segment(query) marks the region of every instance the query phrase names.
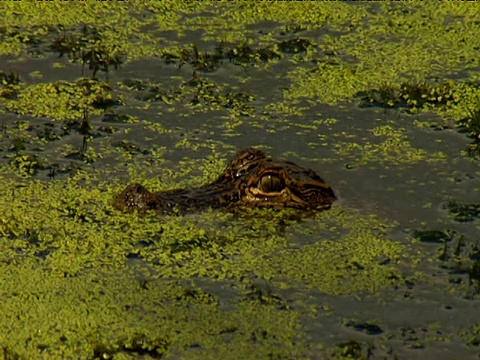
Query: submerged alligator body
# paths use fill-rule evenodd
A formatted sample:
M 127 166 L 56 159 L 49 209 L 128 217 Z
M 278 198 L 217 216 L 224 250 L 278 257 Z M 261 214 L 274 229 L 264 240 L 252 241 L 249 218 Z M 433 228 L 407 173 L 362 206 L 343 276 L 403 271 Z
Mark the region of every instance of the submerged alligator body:
M 115 206 L 122 211 L 135 211 L 144 212 L 148 210 L 154 210 L 162 214 L 200 211 L 207 208 L 226 208 L 239 206 L 252 207 L 293 208 L 309 210 L 329 209 L 335 198 L 333 190 L 312 170 L 301 167 L 289 161 L 274 161 L 260 150 L 253 148 L 247 148 L 238 152 L 236 156 L 216 181 L 197 188 L 187 189 L 178 189 L 152 193 L 140 184 L 135 183 L 127 186 L 125 190 L 116 197 Z

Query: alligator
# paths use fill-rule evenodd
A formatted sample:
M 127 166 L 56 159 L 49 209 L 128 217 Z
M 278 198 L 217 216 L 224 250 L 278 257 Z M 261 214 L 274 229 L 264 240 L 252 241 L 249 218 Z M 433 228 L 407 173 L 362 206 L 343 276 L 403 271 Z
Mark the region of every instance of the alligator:
M 250 147 L 239 151 L 221 175 L 213 182 L 196 188 L 186 189 L 177 189 L 158 192 L 151 192 L 137 182 L 129 185 L 115 198 L 115 207 L 120 210 L 128 212 L 137 211 L 141 213 L 152 210 L 162 214 L 195 212 L 210 208 L 223 208 L 232 209 L 240 207 L 267 207 L 279 209 L 286 208 L 293 208 L 305 210 L 322 210 L 330 208 L 336 197 L 330 186 L 325 183 L 323 179 L 312 170 L 301 167 L 289 161 L 274 160 L 258 149 Z

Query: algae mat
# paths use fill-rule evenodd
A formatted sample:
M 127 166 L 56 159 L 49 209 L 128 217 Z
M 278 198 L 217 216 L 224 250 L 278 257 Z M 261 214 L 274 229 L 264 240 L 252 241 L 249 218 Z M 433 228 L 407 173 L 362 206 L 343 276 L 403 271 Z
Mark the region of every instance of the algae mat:
M 480 269 L 478 242 L 480 207 L 479 155 L 480 107 L 477 4 L 438 3 L 376 4 L 349 2 L 295 4 L 278 2 L 22 2 L 1 3 L 0 131 L 0 355 L 5 359 L 51 359 L 224 358 L 351 359 L 474 358 L 480 349 L 479 295 Z M 311 215 L 295 211 L 251 210 L 235 214 L 212 210 L 184 216 L 123 214 L 112 208 L 112 199 L 128 182 L 138 181 L 155 190 L 203 184 L 217 177 L 238 148 L 254 145 L 317 170 L 340 196 L 331 210 Z

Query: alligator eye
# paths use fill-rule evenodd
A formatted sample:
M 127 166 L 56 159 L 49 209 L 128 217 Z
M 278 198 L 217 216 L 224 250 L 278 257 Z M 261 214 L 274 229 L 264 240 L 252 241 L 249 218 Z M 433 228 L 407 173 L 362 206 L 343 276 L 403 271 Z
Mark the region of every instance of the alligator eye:
M 284 184 L 281 178 L 275 175 L 269 175 L 271 174 L 263 176 L 260 180 L 260 185 L 262 190 L 268 193 L 269 192 L 279 192 L 284 189 Z

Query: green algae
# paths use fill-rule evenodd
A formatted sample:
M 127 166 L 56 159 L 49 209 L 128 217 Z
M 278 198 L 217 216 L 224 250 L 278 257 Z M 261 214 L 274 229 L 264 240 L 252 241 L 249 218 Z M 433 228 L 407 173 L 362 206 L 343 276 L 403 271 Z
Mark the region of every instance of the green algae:
M 441 152 L 434 153 L 430 153 L 425 150 L 412 147 L 405 133 L 405 129 L 395 129 L 389 125 L 384 125 L 372 129 L 373 139 L 377 138 L 384 141 L 377 141 L 366 138 L 361 139 L 361 142 L 356 142 L 355 139 L 349 138 L 348 141 L 336 141 L 334 145 L 338 153 L 343 156 L 348 157 L 351 161 L 350 166 L 360 166 L 372 163 L 389 164 L 411 164 L 422 161 L 437 162 L 446 161 L 446 155 Z
M 314 231 L 324 235 L 312 246 L 303 246 L 298 249 L 288 247 L 288 240 L 271 219 L 252 214 L 250 220 L 235 219 L 233 214 L 213 212 L 191 217 L 169 216 L 159 220 L 154 214 L 145 218 L 140 218 L 135 214 L 121 214 L 114 210 L 111 204 L 114 192 L 119 188 L 102 182 L 94 188 L 86 189 L 73 181 L 45 183 L 37 182 L 20 187 L 12 181 L 2 195 L 6 202 L 12 205 L 3 209 L 2 226 L 2 236 L 18 238 L 17 243 L 29 249 L 32 255 L 52 249 L 56 249 L 48 257 L 61 267 L 66 257 L 71 267 L 75 262 L 80 269 L 83 261 L 117 261 L 126 252 L 133 252 L 150 263 L 158 261 L 165 266 L 157 271 L 165 271 L 170 276 L 189 278 L 201 272 L 213 278 L 241 278 L 245 273 L 245 269 L 255 269 L 259 276 L 269 278 L 284 271 L 291 278 L 291 271 L 286 268 L 302 262 L 306 267 L 307 274 L 314 267 L 332 265 L 331 259 L 347 259 L 352 262 L 360 262 L 374 266 L 376 257 L 386 256 L 393 261 L 397 261 L 404 247 L 387 240 L 375 230 L 387 226 L 373 218 L 364 217 L 357 213 L 346 215 L 343 210 L 325 212 L 312 224 Z M 327 284 L 324 288 L 317 286 L 321 291 L 346 293 L 356 291 L 351 285 Z M 348 270 L 351 266 L 347 264 L 338 264 L 323 272 L 348 277 Z M 155 248 L 136 246 L 147 238 L 154 242 Z M 332 234 L 342 234 L 342 240 L 331 240 Z M 372 275 L 364 271 L 366 281 L 374 281 Z M 27 211 L 31 216 L 19 218 L 18 214 Z M 294 221 L 290 221 L 292 229 L 294 235 L 296 226 Z M 375 287 L 359 285 L 363 291 Z M 32 242 L 38 244 L 30 249 L 27 245 Z M 274 217 L 283 215 L 270 212 Z M 262 247 L 258 247 L 258 241 L 262 241 Z M 312 283 L 319 284 L 312 277 Z M 242 254 L 238 259 L 234 254 Z M 325 254 L 320 257 L 317 251 Z M 181 267 L 172 266 L 181 263 Z M 317 280 L 324 283 L 329 281 Z
M 164 57 L 172 53 L 178 59 L 191 52 L 192 45 L 179 41 L 187 31 L 202 31 L 201 40 L 208 41 L 214 39 L 225 44 L 243 44 L 255 42 L 265 46 L 280 48 L 284 42 L 278 41 L 279 36 L 299 32 L 324 29 L 319 40 L 312 41 L 304 58 L 282 57 L 286 61 L 301 65 L 281 72 L 292 81 L 280 102 L 269 105 L 271 110 L 282 115 L 302 114 L 304 107 L 297 104 L 300 99 L 333 104 L 350 99 L 363 92 L 382 87 L 398 88 L 400 84 L 438 77 L 455 76 L 460 70 L 465 72 L 478 66 L 478 61 L 474 54 L 479 42 L 474 35 L 478 29 L 474 7 L 463 8 L 451 3 L 441 4 L 437 7 L 431 4 L 356 6 L 345 4 L 301 4 L 293 10 L 280 3 L 273 7 L 262 4 L 154 4 L 118 4 L 114 7 L 86 3 L 71 5 L 68 11 L 63 6 L 40 4 L 33 6 L 20 5 L 16 9 L 9 4 L 4 4 L 5 20 L 4 38 L 9 41 L 18 41 L 20 50 L 34 41 L 41 42 L 54 36 L 66 37 L 65 32 L 83 33 L 80 24 L 94 29 L 95 36 L 90 45 L 103 51 L 106 57 L 122 54 L 131 61 L 148 55 Z M 229 97 L 207 94 L 204 104 L 196 108 L 212 112 L 213 107 L 234 105 L 229 117 L 254 116 L 254 110 L 242 104 L 238 107 L 238 97 Z M 454 120 L 459 121 L 476 109 L 478 102 L 471 102 L 468 97 L 462 97 Z M 270 31 L 259 35 L 250 27 L 260 21 L 269 21 L 279 24 Z M 182 101 L 180 97 L 160 92 L 159 97 L 167 103 Z M 174 31 L 179 35 L 176 39 L 154 36 L 166 31 Z M 58 31 L 52 28 L 51 23 L 61 25 Z M 107 24 L 97 25 L 99 19 L 107 20 Z M 84 64 L 93 65 L 89 59 L 81 59 Z M 59 13 L 66 13 L 59 23 Z M 270 68 L 274 66 L 267 61 L 265 67 Z M 477 152 L 475 144 L 470 152 Z M 200 51 L 194 44 L 197 56 Z M 89 46 L 82 51 L 89 53 Z M 442 110 L 433 110 L 442 114 Z M 472 135 L 478 134 L 478 128 Z M 44 12 L 40 17 L 38 11 Z M 151 31 L 140 31 L 147 28 Z
M 381 9 L 373 11 L 368 15 L 369 21 L 362 22 L 353 31 L 337 36 L 325 36 L 322 47 L 337 56 L 321 61 L 314 69 L 301 68 L 291 73 L 292 87 L 284 94 L 289 98 L 306 97 L 315 98 L 322 102 L 334 103 L 354 96 L 358 91 L 365 91 L 386 82 L 389 84 L 402 83 L 409 80 L 422 80 L 426 77 L 444 77 L 446 73 L 454 74 L 458 71 L 478 67 L 478 59 L 473 58 L 473 49 L 479 45 L 474 35 L 479 25 L 474 19 L 477 10 L 463 7 L 450 3 L 437 6 L 433 4 L 391 6 L 383 3 Z
M 105 106 L 110 106 L 119 102 L 111 92 L 109 86 L 105 83 L 87 79 L 80 79 L 73 83 L 62 81 L 29 85 L 17 91 L 17 95 L 15 99 L 7 99 L 3 100 L 5 106 L 7 110 L 23 114 L 30 114 L 36 117 L 40 117 L 47 116 L 54 119 L 63 120 L 78 120 L 83 118 L 86 112 L 93 114 L 98 114 L 103 113 Z
M 219 308 L 219 298 L 191 285 L 157 279 L 142 280 L 124 268 L 97 267 L 95 271 L 85 271 L 81 274 L 69 276 L 43 265 L 17 260 L 17 267 L 2 265 L 2 289 L 3 309 L 0 317 L 2 321 L 2 334 L 11 334 L 7 337 L 0 336 L 1 345 L 13 351 L 22 358 L 61 358 L 69 357 L 86 358 L 109 357 L 124 353 L 133 357 L 143 353 L 152 358 L 159 357 L 172 358 L 177 353 L 195 357 L 218 355 L 226 356 L 234 352 L 276 353 L 285 356 L 297 356 L 304 351 L 297 345 L 298 315 L 292 311 L 276 311 L 273 306 L 252 303 L 246 304 L 238 303 L 233 310 L 226 311 Z
M 478 59 L 472 56 L 478 44 L 476 33 L 479 24 L 475 21 L 476 7 L 462 7 L 458 4 L 448 3 L 438 5 L 428 4 L 364 6 L 357 7 L 341 3 L 328 5 L 312 3 L 301 4 L 293 9 L 287 4 L 270 5 L 261 3 L 241 4 L 213 4 L 209 3 L 187 4 L 118 4 L 114 6 L 88 3 L 72 4 L 68 8 L 59 4 L 37 4 L 31 7 L 29 1 L 21 4 L 2 4 L 5 17 L 4 38 L 11 39 L 8 34 L 32 31 L 24 28 L 27 24 L 37 30 L 29 36 L 16 35 L 13 40 L 24 46 L 28 39 L 49 33 L 51 24 L 62 24 L 66 29 L 81 24 L 98 24 L 100 19 L 107 22 L 98 27 L 101 39 L 108 44 L 113 44 L 131 60 L 148 55 L 161 54 L 162 49 L 155 49 L 158 39 L 168 42 L 164 37 L 154 37 L 163 31 L 176 31 L 180 39 L 185 31 L 202 30 L 204 40 L 212 39 L 232 43 L 243 43 L 246 37 L 256 35 L 251 26 L 261 21 L 271 21 L 286 29 L 288 24 L 297 24 L 292 29 L 309 30 L 325 27 L 328 33 L 322 39 L 321 47 L 338 56 L 333 57 L 340 66 L 320 72 L 320 76 L 343 73 L 344 80 L 336 83 L 346 85 L 340 93 L 350 97 L 367 86 L 373 86 L 387 79 L 392 83 L 404 80 L 406 74 L 419 78 L 427 74 L 432 75 L 448 67 L 452 73 L 456 70 L 478 66 Z M 332 98 L 328 95 L 336 86 L 327 82 L 324 90 L 315 92 L 321 101 Z M 259 42 L 271 43 L 274 39 L 271 32 L 259 36 Z M 318 73 L 312 79 L 314 83 L 322 80 Z M 12 49 L 6 44 L 7 48 L 2 50 L 6 55 Z M 345 64 L 354 66 L 346 72 Z M 353 63 L 344 59 L 357 59 Z M 139 30 L 149 28 L 149 32 Z M 203 16 L 185 16 L 194 14 Z M 176 40 L 169 40 L 174 45 Z
M 341 4 L 331 4 L 327 5 L 312 3 L 303 3 L 293 8 L 287 4 L 280 3 L 273 5 L 266 3 L 255 3 L 233 4 L 224 3 L 220 6 L 209 6 L 208 10 L 212 11 L 216 16 L 208 17 L 201 19 L 188 19 L 187 23 L 189 28 L 198 28 L 205 31 L 207 39 L 226 37 L 227 41 L 242 42 L 256 30 L 251 29 L 251 25 L 269 21 L 283 25 L 286 30 L 290 24 L 292 29 L 316 29 L 327 24 L 337 31 L 345 30 L 351 24 L 356 24 L 362 20 L 369 11 L 365 8 L 350 8 Z M 224 32 L 226 25 L 234 31 Z M 271 34 L 267 33 L 262 37 L 268 40 Z
M 233 214 L 212 212 L 183 217 L 169 216 L 160 219 L 154 214 L 143 217 L 133 214 L 122 214 L 112 208 L 112 197 L 120 188 L 104 182 L 92 181 L 80 173 L 65 182 L 3 179 L 0 232 L 2 279 L 0 290 L 4 303 L 0 316 L 3 334 L 17 334 L 0 340 L 1 345 L 22 357 L 68 357 L 74 355 L 88 357 L 145 352 L 168 357 L 179 352 L 189 357 L 231 356 L 235 353 L 258 352 L 262 356 L 306 356 L 309 350 L 302 343 L 304 330 L 299 322 L 300 312 L 271 302 L 244 301 L 241 286 L 236 300 L 230 300 L 229 311 L 220 309 L 218 296 L 206 294 L 201 288 L 189 284 L 193 278 L 238 283 L 253 276 L 269 280 L 272 286 L 295 291 L 313 290 L 331 294 L 371 294 L 404 283 L 404 274 L 396 264 L 407 264 L 404 246 L 384 238 L 387 226 L 377 219 L 341 208 L 315 216 L 308 231 L 295 220 L 294 212 L 253 211 L 238 218 Z M 312 237 L 313 244 L 303 244 L 296 239 L 301 234 Z M 278 221 L 288 224 L 286 232 Z M 197 295 L 184 297 L 185 292 Z M 212 168 L 219 168 L 213 161 Z
M 170 148 L 145 142 L 124 140 L 112 149 L 107 146 L 78 150 L 70 144 L 58 146 L 64 156 L 77 155 L 83 170 L 73 172 L 70 180 L 45 182 L 30 179 L 49 162 L 30 154 L 33 146 L 63 137 L 57 133 L 34 136 L 35 120 L 24 120 L 28 115 L 60 120 L 82 120 L 86 112 L 96 116 L 106 112 L 96 101 L 119 104 L 127 92 L 141 102 L 136 109 L 149 109 L 159 115 L 180 112 L 182 121 L 191 121 L 199 114 L 212 114 L 230 137 L 240 127 L 267 128 L 270 133 L 289 130 L 298 135 L 317 131 L 319 126 L 332 125 L 331 132 L 319 135 L 323 144 L 332 144 L 336 156 L 349 158 L 350 165 L 405 165 L 420 162 L 444 162 L 445 155 L 415 147 L 409 142 L 407 125 L 394 122 L 371 127 L 365 137 L 338 132 L 334 125 L 348 122 L 341 118 L 294 122 L 314 105 L 355 102 L 360 93 L 382 88 L 401 93 L 403 84 L 423 84 L 418 99 L 403 98 L 411 111 L 434 112 L 467 128 L 473 137 L 478 135 L 478 89 L 469 70 L 478 67 L 477 6 L 465 7 L 455 3 L 359 6 L 342 3 L 303 3 L 294 8 L 284 3 L 203 3 L 161 2 L 135 3 L 71 2 L 68 8 L 60 3 L 22 2 L 2 3 L 1 54 L 47 56 L 37 49 L 58 43 L 92 53 L 90 58 L 67 52 L 54 67 L 71 67 L 75 61 L 90 67 L 92 77 L 102 70 L 119 56 L 131 62 L 151 56 L 204 72 L 227 66 L 229 61 L 212 61 L 212 42 L 245 56 L 232 62 L 246 67 L 259 67 L 291 82 L 265 107 L 254 102 L 262 96 L 202 75 L 170 88 L 160 83 L 147 83 L 147 94 L 119 83 L 101 84 L 92 92 L 78 81 L 13 85 L 6 77 L 0 89 L 2 112 L 19 114 L 18 124 L 0 133 L 0 139 L 13 138 L 9 166 L 2 166 L 0 200 L 1 293 L 7 302 L 0 315 L 0 347 L 5 357 L 40 358 L 82 357 L 91 358 L 186 357 L 190 358 L 249 357 L 310 358 L 318 355 L 308 342 L 308 331 L 300 321 L 305 311 L 299 301 L 292 307 L 279 306 L 277 302 L 249 299 L 243 282 L 251 277 L 269 280 L 273 287 L 303 294 L 310 291 L 343 296 L 371 296 L 403 284 L 412 272 L 409 247 L 387 238 L 389 225 L 365 212 L 338 205 L 332 210 L 301 221 L 287 211 L 280 214 L 264 211 L 236 215 L 212 212 L 183 217 L 158 217 L 119 214 L 111 205 L 112 197 L 123 188 L 114 170 L 125 170 L 131 181 L 139 181 L 153 190 L 200 185 L 215 178 L 228 161 L 221 153 L 233 147 L 215 139 L 196 141 L 188 133 L 174 145 L 190 154 L 207 149 L 211 157 L 185 159 L 172 166 L 165 158 Z M 125 122 L 161 135 L 175 135 L 174 128 L 141 116 L 129 116 Z M 197 278 L 237 289 L 234 298 L 225 300 L 192 283 Z M 290 54 L 280 52 L 285 37 L 298 35 L 311 41 L 305 52 Z M 366 353 L 353 342 L 340 344 L 335 358 L 354 358 Z M 94 172 L 91 165 L 112 153 L 119 156 L 120 164 Z M 430 78 L 455 77 L 444 86 L 430 85 Z M 201 40 L 195 47 L 185 38 L 194 32 Z M 471 346 L 478 346 L 478 330 L 474 328 Z M 471 82 L 455 79 L 469 74 Z M 259 24 L 270 30 L 258 32 Z M 415 119 L 412 124 L 426 126 Z M 112 183 L 97 180 L 111 178 Z

